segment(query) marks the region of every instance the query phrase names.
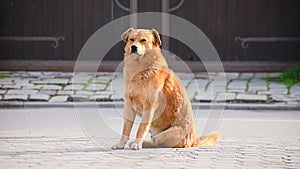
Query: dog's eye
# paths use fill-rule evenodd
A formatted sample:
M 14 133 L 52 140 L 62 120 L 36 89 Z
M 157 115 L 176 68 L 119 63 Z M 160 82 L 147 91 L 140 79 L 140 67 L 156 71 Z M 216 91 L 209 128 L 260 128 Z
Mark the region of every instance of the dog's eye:
M 134 42 L 134 39 L 132 38 L 130 38 L 130 41 Z
M 142 40 L 139 41 L 141 42 L 146 42 L 146 39 L 142 39 Z

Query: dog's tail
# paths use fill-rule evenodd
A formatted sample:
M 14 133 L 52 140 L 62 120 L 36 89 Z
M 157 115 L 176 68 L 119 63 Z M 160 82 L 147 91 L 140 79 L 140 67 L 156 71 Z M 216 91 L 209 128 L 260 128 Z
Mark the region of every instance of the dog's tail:
M 216 144 L 219 140 L 220 138 L 220 134 L 218 132 L 214 132 L 211 134 L 206 136 L 202 136 L 196 139 L 194 143 L 194 147 L 207 146 L 212 146 Z

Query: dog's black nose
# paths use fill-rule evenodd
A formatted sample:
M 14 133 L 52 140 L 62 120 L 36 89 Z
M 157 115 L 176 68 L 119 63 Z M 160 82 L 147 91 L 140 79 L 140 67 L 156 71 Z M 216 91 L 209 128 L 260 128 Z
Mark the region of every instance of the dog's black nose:
M 136 53 L 137 51 L 137 46 L 133 45 L 131 47 L 131 53 Z

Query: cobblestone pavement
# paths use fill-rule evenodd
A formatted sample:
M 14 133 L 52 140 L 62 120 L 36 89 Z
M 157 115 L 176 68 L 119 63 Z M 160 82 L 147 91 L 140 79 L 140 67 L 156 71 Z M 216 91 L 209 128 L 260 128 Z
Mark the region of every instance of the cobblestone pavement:
M 53 108 L 31 109 L 23 108 L 25 109 L 0 109 L 0 169 L 39 168 L 134 168 L 178 168 L 182 169 L 187 168 L 203 168 L 238 169 L 242 168 L 249 169 L 258 169 L 262 168 L 275 169 L 296 169 L 300 168 L 300 133 L 299 135 L 300 118 L 299 111 L 241 111 L 226 110 L 221 123 L 217 130 L 221 133 L 221 140 L 216 146 L 208 147 L 177 149 L 166 149 L 162 148 L 156 149 L 143 149 L 139 151 L 129 150 L 128 145 L 125 150 L 110 150 L 112 144 L 117 142 L 119 138 L 117 131 L 106 136 L 102 134 L 98 136 L 96 144 L 84 135 L 80 127 L 73 108 Z M 113 109 L 104 109 L 102 114 L 103 116 L 112 117 L 110 127 L 121 131 L 122 122 L 122 118 L 117 119 L 118 112 Z M 202 118 L 206 117 L 205 112 L 201 111 L 203 115 L 196 120 L 197 127 L 197 131 L 200 131 L 202 122 L 199 124 Z M 80 108 L 84 112 L 91 112 L 91 108 Z
M 211 147 L 176 149 L 145 149 L 138 151 L 128 150 L 130 149 L 120 150 L 100 149 L 92 142 L 86 138 L 74 138 L 68 137 L 64 138 L 46 137 L 35 137 L 6 138 L 0 137 L 0 168 L 6 169 L 17 168 L 173 168 L 206 168 L 218 168 L 222 169 L 241 168 L 250 168 L 257 169 L 261 168 L 280 169 L 296 169 L 300 168 L 300 138 L 223 138 L 217 146 Z
M 82 72 L 73 74 L 73 72 L 20 72 L 0 71 L 0 101 L 24 101 L 55 102 L 84 101 L 123 101 L 123 78 L 122 73 L 86 73 Z M 183 73 L 177 73 L 186 87 L 189 95 L 193 102 L 211 102 L 209 101 L 224 102 L 267 103 L 282 102 L 290 104 L 299 104 L 300 100 L 300 84 L 295 85 L 288 89 L 282 84 L 271 82 L 267 82 L 265 78 L 278 76 L 280 73 L 225 73 L 226 81 L 223 77 L 221 73 L 197 73 L 193 74 Z

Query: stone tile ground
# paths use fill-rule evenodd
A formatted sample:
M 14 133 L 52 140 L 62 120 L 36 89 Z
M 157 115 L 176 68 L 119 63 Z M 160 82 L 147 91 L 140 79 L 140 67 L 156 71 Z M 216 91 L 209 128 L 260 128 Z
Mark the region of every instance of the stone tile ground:
M 258 169 L 262 168 L 275 169 L 296 169 L 300 167 L 300 151 L 299 147 L 300 139 L 296 138 L 225 138 L 220 141 L 217 146 L 208 147 L 177 149 L 144 149 L 139 151 L 135 151 L 127 149 L 123 150 L 115 150 L 98 148 L 89 138 L 80 138 L 70 137 L 64 138 L 50 137 L 34 138 L 36 137 L 4 138 L 0 138 L 0 168 L 73 168 L 132 168 L 183 168 L 218 168 L 222 169 L 239 168 L 249 168 Z M 105 141 L 110 143 L 110 139 Z M 117 141 L 116 137 L 113 141 Z
M 77 73 L 67 72 L 20 72 L 0 71 L 0 101 L 27 101 L 54 102 L 85 101 L 122 101 L 124 90 L 122 73 L 111 73 L 103 72 L 93 73 L 81 72 Z M 288 89 L 282 84 L 272 82 L 267 84 L 265 77 L 273 77 L 278 75 L 278 73 L 225 73 L 198 73 L 193 74 L 183 73 L 177 73 L 186 87 L 191 100 L 194 102 L 234 102 L 238 103 L 243 102 L 265 103 L 282 102 L 288 103 L 290 102 L 299 104 L 300 100 L 300 84 L 295 85 Z

